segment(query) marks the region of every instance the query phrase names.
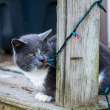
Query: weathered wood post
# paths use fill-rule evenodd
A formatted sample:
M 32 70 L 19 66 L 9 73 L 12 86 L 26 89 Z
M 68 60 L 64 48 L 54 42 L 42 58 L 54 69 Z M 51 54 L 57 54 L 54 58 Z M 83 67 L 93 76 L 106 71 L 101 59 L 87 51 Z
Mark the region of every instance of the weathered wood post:
M 91 12 L 89 15 L 80 26 L 77 31 L 80 35 L 81 37 L 80 41 L 75 41 L 73 37 L 69 42 L 68 42 L 66 47 L 63 52 L 59 55 L 58 59 L 57 72 L 57 86 L 56 99 L 56 103 L 61 106 L 72 108 L 78 108 L 83 109 L 81 108 L 88 110 L 88 109 L 92 109 L 96 110 L 95 105 L 97 103 L 98 89 L 98 76 L 99 56 L 99 44 L 100 24 L 100 10 L 96 5 L 95 7 Z M 97 0 L 58 0 L 57 11 L 57 48 L 58 50 L 61 46 L 66 36 L 68 36 L 72 31 L 76 24 L 77 23 L 92 4 L 92 3 L 96 1 Z

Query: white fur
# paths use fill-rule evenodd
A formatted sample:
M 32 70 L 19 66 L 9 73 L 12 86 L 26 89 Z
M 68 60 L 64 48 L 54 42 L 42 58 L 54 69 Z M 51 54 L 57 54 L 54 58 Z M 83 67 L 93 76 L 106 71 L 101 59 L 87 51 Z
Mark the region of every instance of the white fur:
M 35 71 L 28 73 L 29 72 L 25 72 L 21 70 L 27 78 L 29 78 L 32 83 L 33 83 L 37 90 L 41 91 L 39 92 L 35 95 L 35 99 L 38 101 L 43 102 L 51 102 L 52 101 L 52 97 L 47 95 L 42 92 L 45 88 L 44 89 L 43 83 L 44 85 L 44 81 L 47 75 L 47 70 L 49 69 L 44 69 L 38 70 L 36 69 Z
M 20 71 L 31 81 L 36 88 L 37 90 L 42 91 L 44 90 L 44 85 L 43 85 L 46 77 L 47 75 L 48 69 L 36 69 L 31 72 L 26 72 L 22 70 L 19 68 Z
M 40 92 L 35 95 L 35 99 L 42 102 L 51 102 L 52 98 L 52 97 L 44 94 Z
M 37 89 L 40 91 L 43 91 L 44 89 L 44 88 L 43 84 L 48 72 L 48 68 L 46 69 L 39 69 L 35 68 L 32 72 L 26 72 L 19 68 L 19 66 L 16 66 L 20 69 L 18 70 L 21 71 L 29 80 L 30 78 L 30 80 L 36 88 Z M 15 64 L 17 65 L 16 62 L 16 54 L 14 48 L 13 51 L 13 59 Z
M 36 88 L 37 90 L 41 91 L 41 92 L 40 92 L 35 95 L 35 99 L 39 101 L 46 102 L 50 102 L 52 99 L 52 97 L 44 94 L 43 95 L 42 90 L 43 92 L 45 88 L 44 89 L 44 85 L 43 85 L 48 72 L 48 68 L 46 69 L 39 69 L 35 68 L 32 72 L 26 72 L 19 68 L 19 66 L 17 66 L 18 68 L 20 72 L 21 70 L 22 74 L 23 72 L 25 76 L 29 79 L 30 79 L 30 80 Z M 14 50 L 13 49 L 13 54 L 14 52 L 13 57 L 14 63 L 17 65 L 16 62 L 16 55 L 14 54 L 16 54 Z
M 14 47 L 13 50 L 13 58 L 12 56 L 14 64 L 16 64 L 16 55 Z
M 99 84 L 104 78 L 104 71 L 101 71 L 99 75 Z

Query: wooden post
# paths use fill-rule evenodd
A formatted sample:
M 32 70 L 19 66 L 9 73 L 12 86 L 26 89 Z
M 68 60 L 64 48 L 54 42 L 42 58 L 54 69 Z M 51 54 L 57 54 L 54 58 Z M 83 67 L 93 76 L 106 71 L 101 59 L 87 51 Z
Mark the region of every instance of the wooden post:
M 66 0 L 58 0 L 57 3 L 57 25 L 58 23 L 57 28 L 57 45 L 58 43 L 57 47 L 57 50 L 60 48 L 64 41 L 66 36 Z M 56 60 L 58 61 L 57 64 L 57 86 L 58 88 L 56 94 L 56 102 L 60 103 L 59 104 L 59 105 L 63 105 L 64 95 L 63 93 L 64 89 L 64 85 L 65 73 L 64 75 L 65 71 L 65 48 L 61 54 L 60 54 L 58 59 Z
M 100 11 L 98 7 L 96 6 L 91 12 L 89 15 L 80 26 L 77 31 L 80 35 L 81 37 L 80 41 L 76 40 L 73 38 L 68 42 L 66 48 L 59 56 L 57 60 L 58 60 L 57 73 L 57 84 L 56 99 L 56 103 L 61 106 L 72 108 L 77 108 L 86 110 L 91 109 L 96 110 L 95 106 L 97 102 L 98 90 L 98 76 L 99 56 L 99 45 L 100 25 Z M 58 0 L 57 13 L 57 49 L 59 49 L 63 42 L 65 38 L 65 36 L 68 36 L 72 31 L 76 24 L 81 18 L 84 14 L 89 8 L 95 0 Z

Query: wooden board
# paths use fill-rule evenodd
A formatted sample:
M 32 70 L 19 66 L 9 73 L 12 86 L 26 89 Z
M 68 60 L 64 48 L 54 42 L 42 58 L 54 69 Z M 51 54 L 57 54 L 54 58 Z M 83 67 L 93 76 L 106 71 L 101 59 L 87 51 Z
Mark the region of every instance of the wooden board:
M 58 3 L 57 8 L 57 16 L 58 14 L 57 19 L 57 51 L 59 50 L 63 43 L 65 39 L 66 35 L 65 31 L 66 33 L 66 9 L 65 11 L 66 7 L 65 9 L 66 5 L 66 0 L 57 0 L 57 5 Z M 56 93 L 56 103 L 59 105 L 63 105 L 64 97 L 63 98 L 64 93 L 63 95 L 64 91 L 64 86 L 65 72 L 65 68 L 64 70 L 65 66 L 65 48 L 60 54 L 58 58 L 57 59 L 57 79 L 56 84 L 58 89 L 57 89 L 58 91 Z
M 3 109 L 0 109 L 0 110 L 20 110 L 24 109 L 28 110 L 27 109 L 31 110 L 35 109 L 37 110 L 37 109 L 41 110 L 39 109 L 46 110 L 63 110 L 65 109 L 57 106 L 53 103 L 49 104 L 51 103 L 42 103 L 37 101 L 34 97 L 37 92 L 38 92 L 29 80 L 22 74 L 18 74 L 16 72 L 17 71 L 19 72 L 16 67 L 12 65 L 8 65 L 4 67 L 5 64 L 2 64 L 2 66 L 0 66 L 0 69 L 2 68 L 2 70 L 0 70 L 0 104 L 0 108 L 2 107 Z M 6 109 L 4 109 L 4 106 L 5 106 Z M 8 107 L 11 109 L 7 109 Z M 17 70 L 15 71 L 15 68 Z M 15 72 L 14 74 L 14 70 Z
M 32 84 L 23 74 L 19 72 L 18 68 L 10 62 L 8 61 L 7 61 L 3 63 L 0 63 L 0 110 L 31 110 L 62 110 L 71 110 L 66 108 L 65 109 L 61 107 L 55 105 L 57 104 L 54 103 L 43 103 L 39 102 L 34 99 L 34 95 L 38 92 Z M 107 103 L 104 96 L 103 98 L 102 96 L 100 97 L 99 98 L 99 103 L 97 104 L 97 108 L 100 109 L 106 109 L 107 107 Z
M 56 103 L 57 103 L 62 106 L 67 107 L 74 108 L 74 107 L 78 108 L 87 107 L 87 110 L 90 109 L 96 109 L 95 104 L 97 103 L 98 87 L 98 76 L 99 56 L 99 49 L 100 19 L 100 11 L 98 7 L 96 5 L 91 12 L 80 26 L 77 31 L 78 33 L 81 37 L 79 41 L 73 37 L 70 39 L 65 47 L 65 51 L 59 55 L 58 61 L 57 78 L 57 96 Z M 57 14 L 57 29 L 58 29 L 57 33 L 58 43 L 57 41 L 58 48 L 62 46 L 61 45 L 66 37 L 72 32 L 78 22 L 84 15 L 89 8 L 96 0 L 58 0 L 58 5 L 57 9 L 58 13 Z

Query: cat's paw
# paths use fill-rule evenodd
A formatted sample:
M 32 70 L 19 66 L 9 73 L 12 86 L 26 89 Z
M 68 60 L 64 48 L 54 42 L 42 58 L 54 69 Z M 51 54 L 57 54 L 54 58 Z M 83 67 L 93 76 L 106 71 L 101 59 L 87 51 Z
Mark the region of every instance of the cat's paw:
M 41 92 L 40 92 L 35 95 L 35 99 L 41 102 L 51 102 L 53 100 L 52 96 L 49 96 Z

